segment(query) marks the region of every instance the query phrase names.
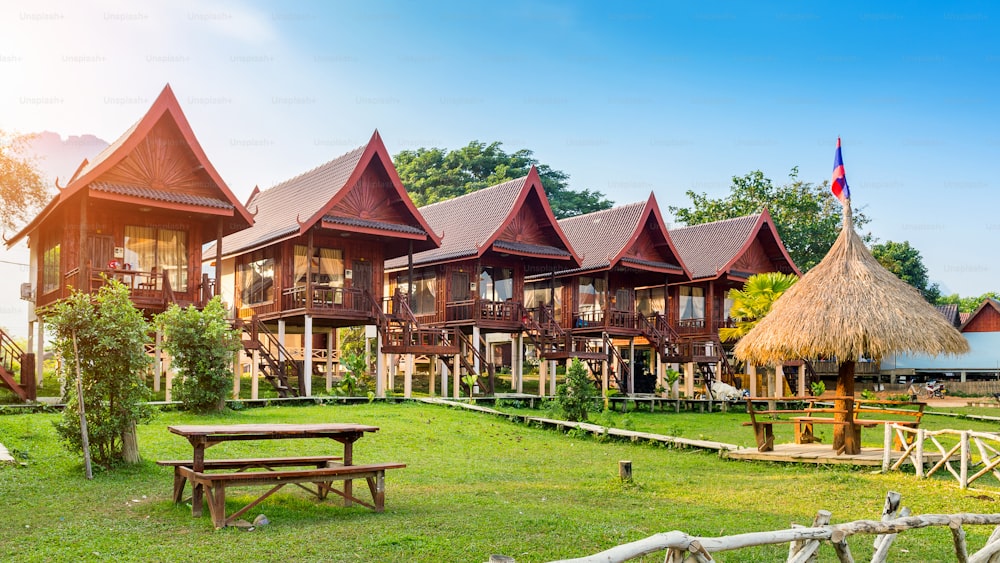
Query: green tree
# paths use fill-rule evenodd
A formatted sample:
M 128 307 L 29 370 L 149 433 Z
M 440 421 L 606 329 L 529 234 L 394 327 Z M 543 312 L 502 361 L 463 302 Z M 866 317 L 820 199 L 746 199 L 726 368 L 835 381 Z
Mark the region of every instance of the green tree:
M 893 241 L 871 245 L 871 252 L 881 265 L 905 282 L 916 288 L 929 303 L 936 303 L 941 294 L 938 284 L 928 282 L 927 269 L 923 262 L 920 252 L 907 241 L 901 243 Z
M 555 401 L 564 417 L 570 421 L 586 421 L 589 412 L 597 407 L 597 390 L 594 384 L 588 376 L 586 369 L 578 358 L 574 358 L 568 371 L 565 383 L 558 385 Z
M 842 223 L 842 207 L 830 191 L 827 182 L 817 185 L 798 179 L 798 168 L 793 168 L 789 175 L 789 184 L 777 185 L 758 170 L 742 176 L 733 176 L 729 195 L 716 199 L 690 190 L 685 193 L 691 201 L 691 207 L 667 207 L 679 223 L 692 225 L 728 219 L 758 213 L 767 208 L 792 259 L 798 268 L 804 272 L 812 268 L 826 255 L 839 234 Z M 865 213 L 855 210 L 853 216 L 855 227 L 860 228 L 870 222 Z M 862 237 L 865 242 L 870 242 L 871 234 Z
M 958 304 L 960 312 L 967 313 L 974 312 L 982 302 L 988 299 L 1000 300 L 1000 292 L 989 291 L 977 297 L 961 297 L 958 293 L 938 297 L 934 304 L 940 305 L 949 304 Z
M 35 210 L 47 203 L 48 195 L 40 174 L 37 170 L 35 160 L 23 154 L 26 143 L 31 138 L 26 136 L 14 137 L 0 130 L 0 231 L 7 231 L 16 229 L 18 225 L 26 221 Z
M 564 218 L 609 208 L 613 205 L 601 192 L 588 190 L 573 190 L 568 187 L 569 176 L 563 172 L 538 163 L 531 150 L 521 149 L 509 154 L 503 150 L 501 142 L 486 143 L 472 140 L 467 146 L 450 151 L 438 148 L 421 148 L 401 152 L 394 156 L 394 164 L 405 187 L 417 206 L 421 206 L 449 199 L 526 175 L 532 165 L 536 166 L 550 204 L 556 218 Z
M 729 293 L 729 298 L 734 302 L 729 314 L 737 326 L 730 328 L 721 328 L 719 333 L 721 341 L 733 341 L 742 338 L 762 319 L 769 313 L 774 302 L 798 280 L 797 276 L 775 272 L 754 274 L 746 281 L 742 290 L 732 289 Z
M 240 347 L 240 333 L 226 320 L 226 312 L 220 297 L 216 296 L 200 311 L 192 305 L 183 309 L 174 304 L 155 319 L 164 332 L 164 348 L 172 357 L 172 362 L 182 379 L 177 386 L 177 396 L 187 409 L 197 412 L 223 411 L 227 393 L 232 387 L 232 365 L 233 355 Z
M 147 404 L 148 391 L 141 377 L 151 361 L 144 348 L 148 340 L 148 324 L 130 300 L 128 290 L 121 282 L 111 281 L 94 295 L 76 292 L 44 311 L 47 324 L 56 332 L 53 347 L 61 360 L 61 377 L 67 379 L 79 377 L 83 394 L 82 401 L 74 386 L 68 386 L 68 401 L 61 420 L 56 423 L 57 433 L 71 451 L 83 451 L 80 414 L 81 404 L 85 412 L 90 457 L 107 469 L 119 463 L 137 463 L 139 459 L 135 430 L 136 424 L 152 417 Z

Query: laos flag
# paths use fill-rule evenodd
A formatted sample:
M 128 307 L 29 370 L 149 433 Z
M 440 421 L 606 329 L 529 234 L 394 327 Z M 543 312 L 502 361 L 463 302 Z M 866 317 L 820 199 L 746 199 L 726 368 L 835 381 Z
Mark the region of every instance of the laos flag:
M 831 183 L 831 189 L 833 193 L 839 200 L 843 202 L 851 198 L 848 184 L 846 178 L 845 170 L 842 158 L 841 145 L 841 139 L 838 137 Z

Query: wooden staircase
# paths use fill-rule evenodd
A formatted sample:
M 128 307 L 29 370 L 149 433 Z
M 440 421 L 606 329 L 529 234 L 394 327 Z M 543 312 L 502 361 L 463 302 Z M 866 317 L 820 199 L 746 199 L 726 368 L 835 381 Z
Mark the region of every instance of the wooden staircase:
M 238 319 L 235 324 L 241 331 L 241 338 L 244 350 L 251 354 L 255 350 L 259 352 L 260 360 L 258 368 L 265 378 L 275 388 L 280 398 L 295 397 L 304 392 L 302 388 L 304 384 L 298 364 L 292 360 L 290 354 L 276 336 L 255 316 L 248 321 Z
M 34 375 L 35 369 L 35 355 L 23 352 L 7 333 L 0 329 L 0 385 L 11 390 L 23 401 L 32 401 L 36 399 L 36 392 Z M 14 376 L 20 372 L 20 383 Z
M 465 370 L 467 375 L 474 374 L 481 391 L 488 395 L 494 394 L 496 369 L 494 364 L 488 361 L 471 337 L 464 334 L 459 330 L 455 331 L 462 351 L 459 355 L 461 365 Z M 463 378 L 461 383 L 467 392 L 472 392 Z M 478 359 L 479 371 L 474 368 Z M 482 377 L 485 372 L 486 378 Z
M 429 327 L 419 322 L 409 306 L 407 297 L 397 289 L 393 296 L 385 300 L 383 306 L 379 304 L 372 295 L 365 290 L 365 295 L 370 307 L 370 314 L 376 321 L 376 325 L 383 339 L 382 353 L 405 354 L 453 355 L 460 353 L 457 329 L 446 329 Z
M 620 393 L 627 394 L 631 392 L 628 386 L 629 365 L 613 342 L 612 338 L 605 333 L 601 339 L 595 340 L 602 348 L 598 355 L 591 344 L 588 350 L 590 354 L 585 358 L 596 380 L 600 382 L 603 364 L 607 360 L 610 383 L 613 383 Z M 599 357 L 594 358 L 595 354 Z

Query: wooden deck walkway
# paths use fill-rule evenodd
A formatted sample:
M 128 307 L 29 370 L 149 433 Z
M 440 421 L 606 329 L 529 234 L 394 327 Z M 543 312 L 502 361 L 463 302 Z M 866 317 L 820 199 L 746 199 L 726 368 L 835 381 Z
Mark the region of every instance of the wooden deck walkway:
M 874 447 L 863 448 L 859 455 L 836 455 L 830 444 L 775 444 L 772 452 L 759 452 L 756 447 L 748 447 L 706 440 L 697 440 L 637 431 L 606 427 L 590 423 L 574 422 L 524 415 L 514 415 L 483 406 L 460 401 L 437 398 L 419 398 L 419 402 L 456 407 L 483 413 L 518 419 L 526 423 L 536 423 L 545 426 L 580 429 L 594 434 L 612 436 L 637 442 L 642 441 L 660 442 L 678 447 L 687 447 L 719 452 L 720 457 L 736 460 L 753 460 L 786 463 L 813 464 L 839 464 L 859 466 L 882 466 L 882 448 Z M 893 462 L 900 457 L 901 452 L 891 452 Z M 925 457 L 935 455 L 926 451 Z M 940 458 L 940 454 L 936 454 L 935 461 Z

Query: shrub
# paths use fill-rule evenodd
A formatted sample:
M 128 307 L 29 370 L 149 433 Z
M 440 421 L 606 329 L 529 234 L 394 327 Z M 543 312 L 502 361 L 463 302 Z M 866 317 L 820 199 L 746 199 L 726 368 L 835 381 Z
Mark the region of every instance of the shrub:
M 202 413 L 223 410 L 228 390 L 232 388 L 232 363 L 233 353 L 240 349 L 240 334 L 227 320 L 224 305 L 217 295 L 200 311 L 193 306 L 183 309 L 175 305 L 156 317 L 156 321 L 164 330 L 164 348 L 172 355 L 172 364 L 182 378 L 176 389 L 178 398 L 186 409 Z
M 76 392 L 78 388 L 84 389 L 82 404 L 87 423 L 90 458 L 107 469 L 121 463 L 139 463 L 138 445 L 135 438 L 135 425 L 151 418 L 152 412 L 144 402 L 148 397 L 148 391 L 140 376 L 150 363 L 144 347 L 148 339 L 148 324 L 131 302 L 127 288 L 118 281 L 110 281 L 94 295 L 77 292 L 55 304 L 45 312 L 47 324 L 55 331 L 54 349 L 61 360 L 61 377 L 68 382 L 80 378 L 80 385 L 66 384 L 68 401 L 61 420 L 56 423 L 57 433 L 70 451 L 83 452 L 80 415 L 81 399 Z
M 825 383 L 822 381 L 815 381 L 810 384 L 810 389 L 813 396 L 820 396 L 824 394 L 826 390 Z
M 597 407 L 597 391 L 582 363 L 578 359 L 574 359 L 566 377 L 566 381 L 557 388 L 556 402 L 563 416 L 570 421 L 586 421 L 588 417 L 588 412 Z

